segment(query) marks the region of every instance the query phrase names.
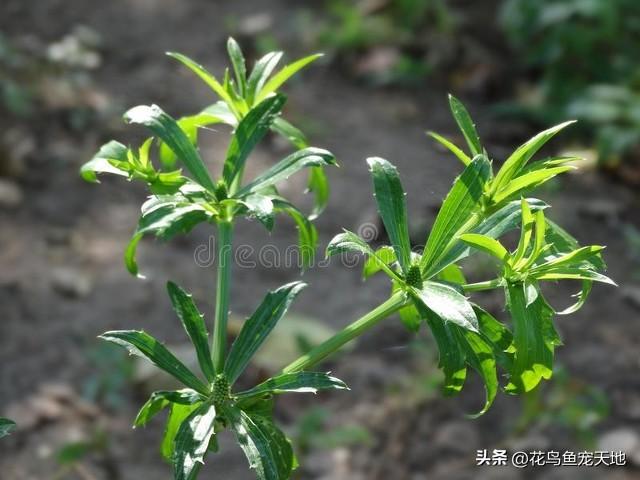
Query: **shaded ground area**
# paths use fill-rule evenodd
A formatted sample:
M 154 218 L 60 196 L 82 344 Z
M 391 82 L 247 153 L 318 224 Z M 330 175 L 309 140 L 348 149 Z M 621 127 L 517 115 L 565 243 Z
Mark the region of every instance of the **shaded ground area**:
M 192 291 L 205 313 L 213 312 L 213 269 L 196 265 L 193 250 L 208 243 L 211 232 L 203 227 L 188 238 L 161 245 L 146 240 L 140 248 L 140 266 L 148 278 L 143 282 L 128 276 L 120 260 L 144 195 L 142 190 L 107 178 L 100 187 L 83 184 L 76 172 L 104 140 L 139 141 L 142 131 L 121 126 L 120 114 L 135 104 L 157 103 L 174 116 L 193 112 L 212 101 L 210 91 L 162 53 L 167 50 L 181 51 L 220 73 L 226 64 L 223 46 L 231 19 L 264 12 L 272 16 L 274 36 L 295 50 L 289 19 L 299 2 L 216 2 L 197 0 L 40 1 L 35 8 L 21 1 L 6 0 L 1 8 L 0 29 L 8 39 L 38 51 L 84 25 L 100 36 L 95 48 L 101 65 L 87 70 L 66 99 L 64 86 L 49 84 L 33 115 L 23 118 L 0 115 L 3 175 L 14 196 L 0 204 L 0 413 L 13 415 L 23 429 L 2 443 L 0 469 L 7 480 L 63 478 L 140 480 L 171 477 L 157 452 L 161 422 L 135 432 L 129 425 L 145 395 L 145 387 L 131 388 L 131 366 L 117 354 L 101 348 L 95 336 L 108 329 L 142 328 L 173 344 L 184 338 L 163 291 L 168 278 Z M 593 430 L 593 441 L 631 442 L 635 466 L 605 472 L 614 479 L 638 476 L 640 411 L 639 359 L 637 346 L 640 342 L 638 265 L 634 260 L 624 233 L 626 224 L 640 225 L 638 195 L 592 172 L 566 178 L 540 194 L 554 206 L 552 215 L 583 241 L 608 245 L 609 273 L 623 288 L 596 288 L 588 305 L 576 315 L 557 321 L 566 344 L 557 357 L 573 379 L 556 388 L 533 413 L 534 420 L 524 425 L 521 399 L 501 397 L 489 414 L 474 422 L 463 417 L 481 403 L 482 390 L 476 383 L 458 399 L 443 399 L 437 389 L 436 356 L 428 338 L 412 340 L 397 322 L 389 321 L 331 367 L 353 390 L 347 394 L 322 395 L 312 399 L 284 399 L 277 409 L 292 436 L 311 450 L 298 477 L 314 479 L 540 478 L 603 478 L 602 469 L 537 470 L 483 469 L 475 466 L 476 449 L 583 449 L 572 432 L 600 412 L 598 405 L 579 410 L 577 420 L 556 405 L 592 389 L 606 393 L 609 412 Z M 371 223 L 379 228 L 364 157 L 383 156 L 397 164 L 407 190 L 415 243 L 422 243 L 442 199 L 460 166 L 423 137 L 426 128 L 454 135 L 443 88 L 429 85 L 411 91 L 364 88 L 343 77 L 334 65 L 317 65 L 286 91 L 290 96 L 286 114 L 310 132 L 314 143 L 334 151 L 342 168 L 331 170 L 332 200 L 317 224 L 322 247 L 343 227 L 354 230 Z M 295 305 L 296 312 L 338 328 L 370 309 L 388 293 L 386 283 L 374 280 L 363 286 L 358 270 L 333 263 L 304 274 L 310 286 Z M 267 268 L 235 268 L 231 307 L 237 317 L 250 313 L 266 290 L 299 277 L 295 267 Z M 483 97 L 468 99 L 482 134 L 497 159 L 532 132 L 518 126 L 501 124 L 484 115 Z M 295 228 L 283 219 L 271 235 L 252 222 L 239 225 L 235 243 L 259 248 L 267 241 L 282 251 L 295 241 Z M 202 478 L 251 479 L 240 452 L 223 444 L 223 453 L 207 462 Z M 220 168 L 226 144 L 226 131 L 203 132 L 203 157 L 210 159 L 213 172 Z M 287 150 L 274 140 L 251 158 L 251 169 L 272 163 Z M 86 445 L 79 462 L 60 462 L 60 450 L 69 454 L 69 445 Z M 304 177 L 294 178 L 287 196 L 303 203 Z M 500 298 L 488 295 L 481 301 L 499 316 Z M 308 409 L 319 404 L 330 414 Z M 591 404 L 597 395 L 585 394 Z

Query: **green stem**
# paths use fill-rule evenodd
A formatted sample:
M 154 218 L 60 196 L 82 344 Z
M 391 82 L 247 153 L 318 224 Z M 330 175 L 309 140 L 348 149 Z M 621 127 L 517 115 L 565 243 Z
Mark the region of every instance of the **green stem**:
M 402 290 L 395 293 L 387 300 L 371 311 L 349 325 L 332 337 L 296 360 L 283 369 L 283 373 L 293 373 L 305 370 L 317 364 L 349 342 L 356 338 L 401 308 L 407 303 L 406 295 Z
M 463 290 L 468 293 L 471 292 L 482 291 L 494 289 L 502 286 L 502 278 L 496 278 L 496 279 L 480 282 L 469 284 L 462 285 Z
M 214 332 L 212 343 L 212 359 L 216 373 L 221 373 L 224 368 L 225 354 L 227 338 L 227 329 L 229 305 L 229 292 L 232 261 L 232 240 L 233 226 L 231 222 L 222 221 L 217 224 L 218 236 L 216 240 L 217 276 L 217 289 L 215 309 Z

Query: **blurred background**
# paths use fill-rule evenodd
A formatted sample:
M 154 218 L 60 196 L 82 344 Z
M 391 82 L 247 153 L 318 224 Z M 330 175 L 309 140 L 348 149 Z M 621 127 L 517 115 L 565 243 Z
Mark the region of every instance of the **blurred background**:
M 489 413 L 475 421 L 464 417 L 484 402 L 482 387 L 473 377 L 459 398 L 442 397 L 436 349 L 428 334 L 410 336 L 398 322 L 388 321 L 327 367 L 350 385 L 352 392 L 281 398 L 276 410 L 302 460 L 295 478 L 361 480 L 580 478 L 637 479 L 640 475 L 640 194 L 640 3 L 636 0 L 288 0 L 227 2 L 210 0 L 2 0 L 0 10 L 0 414 L 16 419 L 20 430 L 0 443 L 0 477 L 4 480 L 139 480 L 172 478 L 158 451 L 163 422 L 133 431 L 130 426 L 137 409 L 153 389 L 168 386 L 166 380 L 95 337 L 109 328 L 143 328 L 184 352 L 189 347 L 163 290 L 169 278 L 193 292 L 203 312 L 213 311 L 214 271 L 194 262 L 194 250 L 210 241 L 207 227 L 164 245 L 145 239 L 139 250 L 144 282 L 128 275 L 122 263 L 123 250 L 135 225 L 144 192 L 139 186 L 106 178 L 100 186 L 84 184 L 76 172 L 101 144 L 113 138 L 134 144 L 143 138 L 141 129 L 124 127 L 120 115 L 133 105 L 157 103 L 175 117 L 194 112 L 214 101 L 210 90 L 163 53 L 168 50 L 186 53 L 220 76 L 226 64 L 225 39 L 233 34 L 251 61 L 268 50 L 284 49 L 287 61 L 320 50 L 327 55 L 288 85 L 287 117 L 309 134 L 313 144 L 333 150 L 342 168 L 328 171 L 333 188 L 329 208 L 317 222 L 321 248 L 343 227 L 356 231 L 364 225 L 375 225 L 374 243 L 385 241 L 372 197 L 365 157 L 378 154 L 398 165 L 408 194 L 413 242 L 422 244 L 444 195 L 460 170 L 459 162 L 424 136 L 431 129 L 462 142 L 447 108 L 448 91 L 464 99 L 495 162 L 539 130 L 573 117 L 581 121 L 548 147 L 548 153 L 577 152 L 586 158 L 579 172 L 559 179 L 536 195 L 553 205 L 550 215 L 583 242 L 606 245 L 609 274 L 621 287 L 596 286 L 586 307 L 574 315 L 556 319 L 566 345 L 557 352 L 558 371 L 553 380 L 526 397 L 500 396 Z M 379 303 L 388 292 L 385 279 L 374 279 L 363 286 L 358 269 L 332 263 L 304 274 L 310 285 L 249 374 L 257 380 Z M 627 468 L 544 468 L 522 471 L 507 467 L 476 467 L 476 449 L 521 450 L 626 450 Z M 295 266 L 235 268 L 231 305 L 235 325 L 253 310 L 266 290 L 300 277 Z M 223 441 L 221 454 L 209 459 L 200 478 L 253 479 L 240 450 Z M 283 219 L 271 235 L 251 222 L 240 223 L 235 242 L 258 248 L 266 242 L 283 249 L 295 242 L 295 226 Z M 223 127 L 201 133 L 203 156 L 219 169 L 229 135 Z M 251 160 L 255 167 L 269 165 L 288 151 L 275 137 L 261 146 Z M 497 316 L 504 317 L 499 293 L 483 295 L 478 300 Z M 303 203 L 304 177 L 293 178 L 286 196 Z M 476 259 L 467 269 L 489 276 L 493 265 Z M 557 299 L 565 298 L 577 285 L 558 285 Z

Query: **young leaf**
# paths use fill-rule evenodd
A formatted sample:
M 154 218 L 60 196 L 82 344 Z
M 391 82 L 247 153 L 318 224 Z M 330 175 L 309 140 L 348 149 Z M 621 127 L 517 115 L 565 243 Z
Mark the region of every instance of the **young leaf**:
M 246 94 L 246 63 L 241 49 L 237 42 L 230 36 L 227 42 L 227 49 L 233 68 L 238 88 L 238 93 L 243 98 Z
M 439 272 L 435 267 L 446 267 L 437 261 L 452 248 L 458 233 L 465 233 L 465 226 L 475 227 L 478 220 L 476 217 L 480 209 L 485 184 L 489 178 L 491 168 L 485 156 L 476 156 L 456 180 L 452 188 L 444 200 L 427 240 L 426 246 L 419 264 L 427 279 Z
M 306 393 L 316 393 L 321 390 L 326 390 L 335 389 L 339 390 L 348 389 L 345 383 L 338 379 L 329 375 L 329 373 L 313 372 L 298 372 L 294 373 L 286 373 L 273 377 L 251 389 L 237 394 L 236 396 L 240 399 L 268 394 L 278 394 L 291 392 Z
M 399 279 L 398 274 L 389 268 L 386 259 L 390 255 L 384 252 L 379 256 L 364 240 L 354 233 L 345 229 L 344 233 L 336 235 L 329 243 L 326 250 L 326 257 L 328 257 L 346 252 L 355 252 L 364 254 L 366 259 L 365 268 L 373 274 L 374 270 L 373 263 L 377 266 L 378 270 L 382 270 L 393 279 Z M 394 260 L 396 259 L 395 250 L 391 247 L 385 247 L 392 252 Z M 371 262 L 368 267 L 367 262 Z
M 498 259 L 502 262 L 506 262 L 509 256 L 509 253 L 503 245 L 498 241 L 490 237 L 483 235 L 471 233 L 461 235 L 460 238 L 465 243 Z
M 515 353 L 512 368 L 510 372 L 509 383 L 505 388 L 506 392 L 514 394 L 528 392 L 534 389 L 542 379 L 548 379 L 552 376 L 554 351 L 556 346 L 561 345 L 561 341 L 553 325 L 552 319 L 553 311 L 540 294 L 532 304 L 527 306 L 525 291 L 522 283 L 507 285 L 508 307 L 512 318 Z
M 576 169 L 572 166 L 563 166 L 530 172 L 520 176 L 511 181 L 503 188 L 498 191 L 493 197 L 493 201 L 497 204 L 501 203 L 517 194 L 537 187 L 558 175 L 559 174 Z
M 311 266 L 314 260 L 318 241 L 318 235 L 316 227 L 310 222 L 308 218 L 289 202 L 281 198 L 272 197 L 275 212 L 283 212 L 289 215 L 295 221 L 298 232 L 298 248 L 300 253 L 301 267 L 303 270 Z
M 227 153 L 223 169 L 223 178 L 228 187 L 232 185 L 238 174 L 243 171 L 244 165 L 248 156 L 255 146 L 264 136 L 269 130 L 275 118 L 281 111 L 286 100 L 284 96 L 280 95 L 276 95 L 265 100 L 250 110 L 248 114 L 240 121 L 232 137 Z
M 614 286 L 618 286 L 611 278 L 587 268 L 564 267 L 557 270 L 547 270 L 537 273 L 531 274 L 538 280 L 561 280 L 565 279 L 574 280 L 579 280 L 596 281 L 609 284 Z
M 514 152 L 505 162 L 497 174 L 492 184 L 492 194 L 493 194 L 505 187 L 524 168 L 529 160 L 552 138 L 559 132 L 570 124 L 575 123 L 575 121 L 568 121 L 555 126 L 538 134 L 519 147 Z
M 391 266 L 396 260 L 394 248 L 390 246 L 382 246 L 372 255 L 368 256 L 363 266 L 362 275 L 365 280 L 369 278 L 381 270 L 383 265 Z
M 125 122 L 130 123 L 141 124 L 147 127 L 165 143 L 182 161 L 187 169 L 193 176 L 196 181 L 206 189 L 213 191 L 215 187 L 204 163 L 195 147 L 189 138 L 174 119 L 163 111 L 156 105 L 148 106 L 143 105 L 132 108 L 124 114 Z
M 194 480 L 203 464 L 203 460 L 208 450 L 209 444 L 211 439 L 214 434 L 214 429 L 216 414 L 216 410 L 213 404 L 205 403 L 192 412 L 181 424 L 176 435 L 175 440 L 173 459 L 175 471 L 175 480 Z
M 561 267 L 579 267 L 582 261 L 589 260 L 600 252 L 606 247 L 603 246 L 593 245 L 579 248 L 573 251 L 554 258 L 533 268 L 531 272 L 540 272 L 557 269 Z
M 415 301 L 422 306 L 433 312 L 445 321 L 451 322 L 465 329 L 473 331 L 478 331 L 478 321 L 471 305 L 465 296 L 461 294 L 451 286 L 441 283 L 428 281 L 423 284 L 423 289 L 410 288 L 410 292 Z
M 323 54 L 315 54 L 303 58 L 285 66 L 270 79 L 259 92 L 256 98 L 256 102 L 260 102 L 266 98 L 269 95 L 274 92 L 296 73 L 303 68 L 314 61 L 323 56 Z
M 467 110 L 462 103 L 457 98 L 452 95 L 449 95 L 449 102 L 451 111 L 456 121 L 468 144 L 472 157 L 482 154 L 482 148 L 479 136 L 477 132 L 474 124 Z
M 250 360 L 279 321 L 285 314 L 293 300 L 306 285 L 301 282 L 293 282 L 268 293 L 256 310 L 246 321 L 232 346 L 226 361 L 224 371 L 230 384 L 234 383 L 246 367 Z
M 167 290 L 172 303 L 173 307 L 182 323 L 195 348 L 199 364 L 204 375 L 209 382 L 213 382 L 216 374 L 212 362 L 207 330 L 203 316 L 198 310 L 191 296 L 173 282 L 167 282 Z
M 280 480 L 289 479 L 295 464 L 293 451 L 289 442 L 285 436 L 270 420 L 258 415 L 250 415 L 245 412 L 233 407 L 225 407 L 222 412 L 230 423 L 239 444 L 248 460 L 250 468 L 254 470 L 259 480 Z
M 282 57 L 283 53 L 281 52 L 270 52 L 257 61 L 247 81 L 247 93 L 246 97 L 248 105 L 253 105 L 256 98 Z
M 173 403 L 184 405 L 192 405 L 206 400 L 201 394 L 191 389 L 183 389 L 175 391 L 159 391 L 153 392 L 148 400 L 139 411 L 134 422 L 134 428 L 145 425 L 158 413 Z
M 373 180 L 374 188 L 374 194 L 380 215 L 393 247 L 400 265 L 404 272 L 408 270 L 410 263 L 411 247 L 409 237 L 405 193 L 401 184 L 397 168 L 384 159 L 377 157 L 367 158 Z
M 426 134 L 431 137 L 446 148 L 451 152 L 466 166 L 473 160 L 467 155 L 458 147 L 454 143 L 442 136 L 434 132 L 430 131 Z
M 98 183 L 97 173 L 108 173 L 123 176 L 129 176 L 129 172 L 113 165 L 113 163 L 122 162 L 127 162 L 127 157 L 129 149 L 119 142 L 113 140 L 101 146 L 99 150 L 91 160 L 82 165 L 80 172 L 83 179 L 89 182 Z
M 8 419 L 3 417 L 0 417 L 0 438 L 4 437 L 8 435 L 14 431 L 16 427 L 16 423 L 11 420 Z
M 174 52 L 167 52 L 167 55 L 179 61 L 184 65 L 191 70 L 207 84 L 220 98 L 226 102 L 229 107 L 233 110 L 237 117 L 239 116 L 234 106 L 234 101 L 217 79 L 203 67 L 184 55 Z
M 235 195 L 238 199 L 246 195 L 258 192 L 288 178 L 291 175 L 304 168 L 308 167 L 326 165 L 335 165 L 335 157 L 329 152 L 320 148 L 309 147 L 295 152 L 268 169 L 251 182 L 240 189 Z
M 123 330 L 125 331 L 110 331 L 98 336 L 102 339 L 125 347 L 131 354 L 145 358 L 158 367 L 171 375 L 187 386 L 204 395 L 208 395 L 208 389 L 194 374 L 163 345 L 154 338 L 143 331 Z

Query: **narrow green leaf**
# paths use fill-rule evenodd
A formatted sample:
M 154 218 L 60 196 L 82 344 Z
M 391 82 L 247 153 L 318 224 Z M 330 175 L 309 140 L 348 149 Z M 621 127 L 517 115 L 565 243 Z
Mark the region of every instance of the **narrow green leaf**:
M 468 144 L 472 157 L 482 154 L 483 149 L 482 148 L 480 139 L 473 122 L 467 110 L 462 103 L 457 98 L 452 95 L 449 95 L 449 102 L 451 111 L 456 121 Z
M 478 319 L 479 327 L 479 333 L 487 344 L 491 345 L 497 364 L 507 371 L 511 370 L 513 362 L 513 336 L 510 330 L 493 316 L 477 305 L 473 305 L 474 311 Z
M 255 102 L 259 102 L 263 100 L 269 95 L 274 92 L 301 69 L 324 55 L 322 54 L 315 54 L 303 58 L 285 66 L 270 79 L 259 92 Z
M 364 264 L 362 274 L 363 278 L 365 279 L 369 278 L 381 270 L 383 265 L 390 266 L 397 261 L 394 249 L 390 246 L 381 246 L 373 255 L 369 255 Z
M 536 266 L 532 270 L 532 272 L 542 272 L 547 270 L 556 269 L 560 267 L 579 267 L 582 262 L 589 260 L 603 250 L 606 247 L 595 245 L 581 247 L 571 252 L 561 255 Z
M 258 415 L 250 415 L 245 412 L 232 407 L 225 407 L 223 413 L 230 423 L 238 442 L 248 460 L 250 468 L 254 470 L 259 480 L 282 480 L 289 479 L 295 464 L 293 452 L 290 443 L 285 436 L 270 420 Z
M 491 170 L 488 160 L 483 156 L 477 156 L 465 169 L 461 175 L 456 179 L 452 188 L 444 200 L 427 240 L 425 249 L 420 262 L 421 269 L 428 279 L 439 271 L 436 266 L 444 268 L 443 264 L 439 263 L 440 259 L 451 250 L 458 241 L 457 235 L 464 233 L 477 226 L 485 184 L 489 178 Z
M 315 372 L 298 372 L 294 373 L 286 373 L 273 377 L 251 389 L 237 394 L 236 396 L 240 399 L 268 394 L 278 394 L 291 392 L 306 393 L 316 393 L 321 390 L 329 390 L 334 389 L 341 390 L 348 389 L 345 383 L 338 379 L 329 375 L 329 373 Z
M 247 81 L 247 91 L 246 96 L 247 102 L 251 107 L 257 101 L 257 97 L 263 88 L 269 77 L 279 62 L 282 56 L 282 52 L 270 52 L 257 61 Z
M 177 60 L 195 73 L 199 77 L 223 100 L 227 103 L 232 110 L 235 110 L 234 105 L 234 101 L 228 93 L 215 77 L 202 66 L 184 55 L 174 52 L 167 52 L 167 55 Z M 237 117 L 237 112 L 235 112 Z
M 466 166 L 473 160 L 467 155 L 458 147 L 452 142 L 446 138 L 432 131 L 430 131 L 426 134 L 446 148 L 451 152 Z
M 199 128 L 222 122 L 226 122 L 227 119 L 221 115 L 214 115 L 213 111 L 209 112 L 206 110 L 197 114 L 183 117 L 177 120 L 177 124 L 184 133 L 195 148 L 197 145 Z M 160 152 L 159 156 L 162 164 L 165 169 L 173 169 L 178 159 L 177 155 L 165 142 L 161 142 L 160 147 Z M 225 106 L 227 105 L 222 102 L 217 102 Z
M 531 273 L 538 280 L 590 280 L 617 286 L 617 285 L 611 278 L 587 268 L 581 268 L 563 267 L 556 270 L 546 270 L 540 273 Z
M 204 457 L 208 450 L 209 444 L 214 433 L 214 429 L 216 414 L 216 410 L 213 404 L 208 403 L 202 405 L 192 412 L 181 424 L 176 435 L 173 458 L 175 473 L 175 480 L 194 480 L 197 476 L 200 469 L 203 464 Z
M 224 371 L 230 384 L 233 384 L 244 370 L 253 356 L 276 325 L 279 320 L 284 316 L 293 300 L 306 285 L 302 282 L 292 282 L 281 287 L 274 291 L 269 292 L 253 314 L 246 321 L 232 346 L 226 361 Z
M 493 201 L 497 204 L 499 204 L 519 193 L 523 193 L 534 188 L 538 187 L 549 180 L 560 174 L 568 171 L 575 170 L 576 167 L 570 166 L 562 166 L 560 167 L 551 168 L 530 172 L 522 175 L 512 180 L 503 188 L 498 191 L 493 197 Z
M 223 169 L 223 178 L 229 188 L 240 172 L 242 172 L 247 158 L 256 145 L 264 136 L 269 130 L 275 118 L 281 111 L 286 100 L 284 96 L 280 95 L 276 95 L 265 100 L 250 110 L 244 118 L 239 123 L 232 137 L 227 153 Z
M 148 128 L 164 142 L 182 161 L 187 169 L 198 183 L 207 189 L 214 190 L 215 188 L 204 163 L 197 150 L 186 133 L 182 130 L 177 122 L 156 105 L 148 106 L 142 105 L 133 108 L 126 112 L 124 116 L 126 122 L 144 125 Z
M 521 213 L 522 217 L 521 224 L 521 232 L 518 246 L 512 258 L 512 263 L 514 266 L 518 266 L 522 259 L 524 262 L 524 257 L 530 246 L 531 240 L 535 226 L 535 220 L 527 201 L 523 198 L 521 201 Z
M 507 284 L 508 306 L 513 322 L 514 345 L 515 349 L 513 365 L 510 374 L 509 383 L 504 390 L 509 393 L 522 393 L 531 391 L 538 385 L 541 380 L 551 378 L 553 371 L 554 348 L 562 343 L 553 325 L 552 319 L 553 311 L 546 303 L 541 295 L 531 304 L 527 307 L 526 295 L 522 284 Z
M 406 202 L 405 195 L 396 167 L 384 159 L 377 157 L 371 157 L 367 159 L 374 185 L 374 194 L 380 215 L 402 269 L 406 273 L 410 265 L 411 247 L 409 237 Z
M 167 282 L 167 290 L 174 309 L 193 344 L 195 348 L 200 367 L 205 377 L 209 382 L 213 382 L 216 375 L 211 358 L 211 353 L 209 345 L 208 334 L 203 315 L 198 310 L 192 298 L 192 295 L 188 294 L 173 282 Z
M 590 293 L 592 288 L 593 282 L 589 280 L 582 280 L 582 286 L 581 291 L 573 295 L 573 297 L 578 297 L 578 300 L 572 305 L 561 311 L 556 311 L 556 314 L 561 315 L 568 315 L 574 313 L 579 310 L 583 306 L 587 299 Z
M 467 298 L 451 286 L 441 283 L 428 281 L 423 284 L 423 289 L 410 288 L 410 292 L 415 300 L 444 320 L 451 322 L 465 329 L 476 331 L 478 330 L 478 321 L 472 307 Z
M 327 165 L 335 165 L 335 157 L 329 152 L 320 148 L 309 147 L 295 152 L 288 156 L 265 171 L 251 182 L 240 189 L 234 197 L 241 198 L 249 194 L 261 191 L 287 178 L 301 169 L 309 167 Z
M 143 331 L 124 330 L 122 331 L 110 331 L 98 336 L 102 339 L 125 347 L 131 354 L 145 358 L 158 367 L 171 375 L 187 386 L 195 390 L 204 395 L 208 395 L 208 388 L 179 360 L 163 345 L 154 338 Z
M 275 211 L 283 212 L 289 215 L 295 221 L 298 232 L 298 246 L 300 257 L 300 265 L 303 270 L 313 265 L 318 242 L 318 236 L 317 229 L 309 219 L 290 203 L 282 198 L 272 198 Z
M 273 229 L 274 221 L 274 207 L 273 202 L 269 196 L 257 194 L 251 194 L 241 200 L 242 204 L 248 209 L 248 213 L 260 221 L 269 232 Z
M 2 417 L 0 417 L 0 438 L 4 437 L 10 434 L 14 431 L 16 427 L 16 423 L 13 421 L 9 419 Z
M 498 259 L 502 262 L 506 262 L 509 256 L 509 253 L 503 245 L 498 241 L 490 237 L 483 235 L 470 233 L 461 235 L 460 238 L 465 243 Z
M 512 155 L 507 159 L 497 174 L 492 184 L 492 194 L 502 189 L 507 186 L 513 178 L 517 176 L 531 158 L 552 138 L 559 132 L 570 124 L 575 123 L 575 121 L 568 121 L 555 126 L 538 134 L 516 149 Z
M 281 117 L 277 117 L 273 122 L 271 129 L 276 133 L 280 135 L 287 140 L 294 146 L 300 150 L 309 146 L 307 139 L 302 131 Z
M 81 166 L 80 173 L 83 179 L 89 182 L 98 183 L 97 174 L 104 173 L 108 173 L 123 176 L 129 176 L 129 172 L 117 167 L 112 163 L 123 162 L 127 162 L 127 157 L 129 149 L 119 142 L 113 140 L 101 146 L 99 150 L 91 160 Z
M 550 247 L 548 251 L 552 254 L 558 256 L 571 251 L 577 250 L 580 246 L 577 240 L 570 234 L 556 223 L 546 218 L 546 223 L 545 242 Z M 585 264 L 590 265 L 592 269 L 602 271 L 606 270 L 606 265 L 601 254 L 597 254 L 594 256 L 584 260 Z
M 196 403 L 201 402 L 206 399 L 201 394 L 191 389 L 183 389 L 175 391 L 157 391 L 153 392 L 147 402 L 141 408 L 134 422 L 134 428 L 145 425 L 156 415 L 165 408 L 169 406 L 173 403 L 184 405 L 192 405 Z
M 227 42 L 227 49 L 233 68 L 240 96 L 244 97 L 246 94 L 246 62 L 239 44 L 230 36 Z
M 468 416 L 472 418 L 476 418 L 481 416 L 489 410 L 497 394 L 499 384 L 497 379 L 496 360 L 492 348 L 479 334 L 471 331 L 466 330 L 462 332 L 465 340 L 462 344 L 466 354 L 466 361 L 482 378 L 485 390 L 485 403 L 481 410 L 474 414 Z

